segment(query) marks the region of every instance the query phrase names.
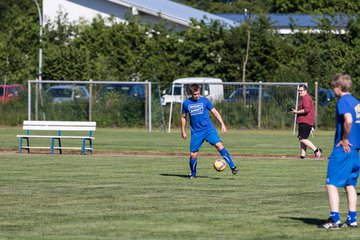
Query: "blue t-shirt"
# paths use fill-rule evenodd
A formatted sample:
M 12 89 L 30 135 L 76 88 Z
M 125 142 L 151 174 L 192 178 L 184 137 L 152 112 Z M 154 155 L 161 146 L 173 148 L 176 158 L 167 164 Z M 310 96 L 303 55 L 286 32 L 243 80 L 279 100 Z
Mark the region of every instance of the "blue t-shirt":
M 343 114 L 347 113 L 351 113 L 353 121 L 350 132 L 348 138 L 349 142 L 352 144 L 351 148 L 360 149 L 360 104 L 358 100 L 350 94 L 346 94 L 341 97 L 338 101 L 336 107 L 336 130 L 334 142 L 335 148 L 336 144 L 342 139 L 343 132 L 344 118 Z
M 211 111 L 214 107 L 210 101 L 206 98 L 200 96 L 200 98 L 196 101 L 194 101 L 190 98 L 189 98 L 183 102 L 182 111 L 182 113 L 189 113 L 190 120 L 190 124 L 191 132 L 193 133 L 214 128 L 213 124 L 209 115 L 208 110 Z

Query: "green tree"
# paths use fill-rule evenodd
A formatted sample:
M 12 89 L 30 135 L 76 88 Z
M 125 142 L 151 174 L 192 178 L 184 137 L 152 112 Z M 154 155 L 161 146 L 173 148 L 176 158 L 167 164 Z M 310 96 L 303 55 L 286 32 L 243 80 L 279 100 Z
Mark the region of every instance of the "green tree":
M 27 12 L 23 13 L 24 8 L 28 5 L 24 4 L 9 4 L 4 7 L 4 2 L 0 8 L 1 21 L 0 26 L 2 30 L 0 34 L 0 43 L 2 50 L 1 58 L 0 59 L 1 63 L 0 74 L 1 78 L 7 77 L 10 82 L 20 82 L 26 79 L 35 78 L 37 70 L 39 39 L 39 28 L 38 17 L 37 15 L 33 16 Z M 36 11 L 36 7 L 34 5 L 34 12 Z

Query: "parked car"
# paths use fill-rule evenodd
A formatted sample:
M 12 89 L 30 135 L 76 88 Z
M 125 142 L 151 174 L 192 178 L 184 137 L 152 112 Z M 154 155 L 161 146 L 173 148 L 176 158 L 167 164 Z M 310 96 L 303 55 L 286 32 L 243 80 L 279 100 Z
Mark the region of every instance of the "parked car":
M 59 86 L 55 86 L 49 87 L 46 91 L 46 95 L 55 103 L 59 103 L 67 101 L 83 100 L 87 102 L 89 101 L 89 93 L 87 89 L 83 86 L 82 86 L 60 85 Z
M 259 97 L 259 87 L 249 87 L 251 86 L 245 88 L 246 102 L 258 101 Z M 225 101 L 230 102 L 239 102 L 243 100 L 243 92 L 244 88 L 242 87 L 235 89 L 226 99 L 225 97 Z M 262 100 L 264 100 L 266 101 L 270 99 L 270 95 L 267 93 L 266 89 L 263 88 L 262 91 Z
M 145 99 L 145 89 L 144 85 L 140 84 L 122 83 L 116 83 L 112 84 L 108 84 L 104 85 L 100 91 L 99 96 L 101 98 L 110 93 L 116 93 L 132 97 L 136 99 L 143 100 Z
M 318 102 L 320 106 L 325 107 L 323 106 L 328 106 L 332 100 L 333 101 L 335 99 L 335 95 L 333 91 L 329 89 L 319 89 L 318 96 Z
M 19 84 L 12 84 L 16 89 L 16 90 L 18 94 L 19 95 L 24 93 L 25 91 L 25 89 L 23 85 Z
M 222 101 L 224 96 L 224 89 L 222 83 L 223 81 L 220 79 L 208 77 L 192 77 L 188 78 L 183 78 L 174 80 L 168 88 L 164 90 L 161 98 L 161 102 L 162 106 L 167 106 L 165 105 L 172 102 L 176 103 L 180 103 L 190 96 L 190 92 L 189 87 L 191 84 L 196 83 L 200 85 L 201 89 L 201 95 L 202 95 L 214 102 Z M 181 90 L 183 84 L 184 88 L 184 99 L 182 99 Z
M 18 96 L 24 92 L 24 86 L 23 86 L 19 84 L 8 84 L 6 85 L 0 84 L 0 103 L 6 103 L 9 101 L 14 99 Z

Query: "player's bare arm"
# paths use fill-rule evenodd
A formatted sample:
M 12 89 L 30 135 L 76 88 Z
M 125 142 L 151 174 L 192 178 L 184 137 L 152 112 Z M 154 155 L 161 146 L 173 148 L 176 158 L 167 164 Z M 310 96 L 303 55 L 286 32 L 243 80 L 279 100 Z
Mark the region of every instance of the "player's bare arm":
M 221 125 L 222 131 L 223 133 L 227 132 L 226 126 L 225 125 L 220 114 L 219 113 L 214 107 L 211 111 L 215 117 L 219 122 Z
M 185 140 L 187 139 L 187 135 L 185 130 L 186 122 L 187 122 L 186 118 L 186 114 L 182 114 L 181 119 L 181 134 L 183 139 Z
M 353 121 L 352 116 L 350 113 L 346 113 L 345 115 L 344 113 L 344 118 L 343 133 L 342 140 L 336 145 L 338 146 L 342 145 L 343 148 L 345 152 L 350 152 L 350 148 L 352 145 L 348 140 L 348 136 L 350 132 L 352 124 Z

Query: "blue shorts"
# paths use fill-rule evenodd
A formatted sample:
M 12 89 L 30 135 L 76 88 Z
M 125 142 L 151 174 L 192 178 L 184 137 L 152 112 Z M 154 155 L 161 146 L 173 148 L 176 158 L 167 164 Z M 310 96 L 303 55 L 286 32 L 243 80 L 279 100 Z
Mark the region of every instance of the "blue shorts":
M 332 152 L 329 158 L 327 173 L 326 184 L 329 185 L 333 185 L 337 187 L 344 187 L 349 185 L 356 187 L 360 170 L 360 164 L 359 153 L 357 149 L 352 149 L 350 153 L 345 153 L 342 147 L 335 147 Z
M 191 135 L 190 148 L 190 152 L 195 152 L 199 151 L 204 141 L 206 141 L 212 145 L 214 145 L 221 141 L 221 140 L 215 128 L 207 130 L 205 130 L 200 132 L 192 133 Z

